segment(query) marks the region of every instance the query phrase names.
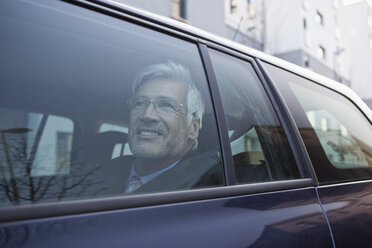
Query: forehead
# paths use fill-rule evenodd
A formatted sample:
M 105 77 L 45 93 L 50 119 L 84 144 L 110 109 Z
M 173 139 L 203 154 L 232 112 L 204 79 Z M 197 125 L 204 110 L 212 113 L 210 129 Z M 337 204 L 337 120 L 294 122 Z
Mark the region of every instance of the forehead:
M 171 79 L 154 79 L 156 80 L 151 80 L 144 83 L 139 87 L 136 96 L 142 96 L 147 97 L 152 99 L 161 98 L 167 98 L 184 101 L 186 99 L 187 91 L 187 85 L 178 81 Z

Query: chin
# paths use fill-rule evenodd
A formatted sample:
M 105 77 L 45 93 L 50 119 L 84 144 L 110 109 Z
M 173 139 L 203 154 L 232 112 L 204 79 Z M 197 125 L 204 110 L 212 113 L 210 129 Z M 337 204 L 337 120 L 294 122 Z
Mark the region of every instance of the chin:
M 152 159 L 150 158 L 155 159 L 167 157 L 167 154 L 165 154 L 159 151 L 155 151 L 154 149 L 135 149 L 131 152 L 133 153 L 135 157 L 141 158 Z

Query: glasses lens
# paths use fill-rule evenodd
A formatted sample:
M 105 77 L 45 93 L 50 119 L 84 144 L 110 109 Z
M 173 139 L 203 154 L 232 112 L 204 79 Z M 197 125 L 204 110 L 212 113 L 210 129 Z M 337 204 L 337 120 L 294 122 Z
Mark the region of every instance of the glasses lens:
M 134 97 L 127 100 L 129 107 L 132 111 L 143 111 L 146 107 L 152 103 L 156 109 L 160 114 L 173 113 L 178 112 L 182 112 L 183 105 L 169 99 L 163 99 L 151 100 L 144 98 L 138 97 Z
M 136 97 L 128 99 L 127 103 L 128 103 L 129 108 L 132 110 L 138 110 L 143 109 L 146 105 L 146 99 Z
M 156 106 L 158 110 L 159 111 L 165 113 L 173 112 L 177 112 L 178 111 L 177 107 L 177 103 L 174 102 L 170 100 L 164 99 L 160 99 L 156 101 Z

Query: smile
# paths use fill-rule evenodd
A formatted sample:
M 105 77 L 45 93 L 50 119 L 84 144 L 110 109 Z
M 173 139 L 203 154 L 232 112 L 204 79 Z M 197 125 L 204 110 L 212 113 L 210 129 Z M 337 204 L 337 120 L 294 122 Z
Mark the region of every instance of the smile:
M 142 131 L 138 132 L 139 135 L 148 136 L 156 136 L 160 135 L 159 132 L 151 131 Z

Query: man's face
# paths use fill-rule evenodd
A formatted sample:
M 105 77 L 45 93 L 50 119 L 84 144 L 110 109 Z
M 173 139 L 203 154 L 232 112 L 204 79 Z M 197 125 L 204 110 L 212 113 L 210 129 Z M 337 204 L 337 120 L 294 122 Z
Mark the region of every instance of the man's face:
M 199 129 L 199 124 L 193 120 L 191 124 L 187 124 L 187 110 L 186 105 L 187 89 L 187 85 L 168 79 L 156 79 L 145 83 L 139 88 L 135 97 L 141 97 L 150 100 L 168 99 L 173 102 L 184 106 L 181 112 L 174 111 L 164 113 L 158 109 L 154 103 L 151 103 L 141 111 L 136 111 L 132 110 L 130 114 L 129 127 L 129 144 L 132 152 L 136 158 L 177 159 L 181 158 L 184 154 L 190 150 L 193 142 L 197 138 Z

